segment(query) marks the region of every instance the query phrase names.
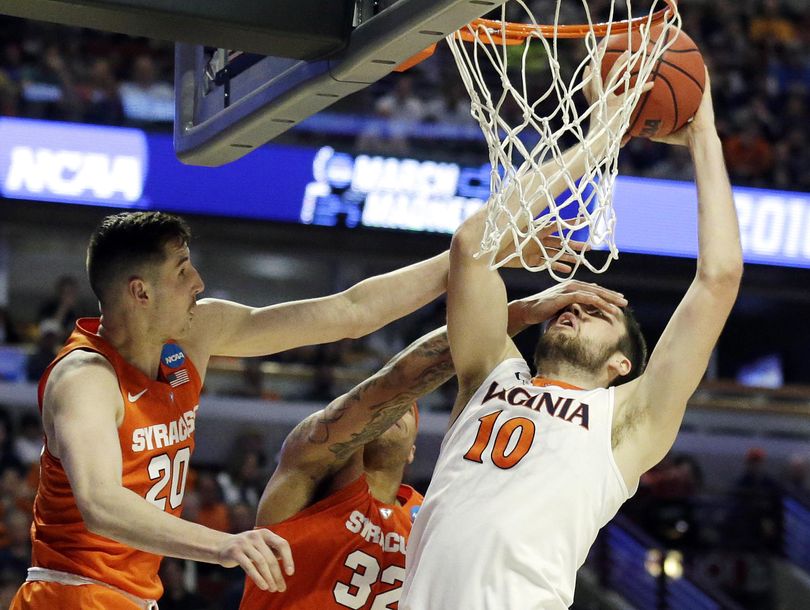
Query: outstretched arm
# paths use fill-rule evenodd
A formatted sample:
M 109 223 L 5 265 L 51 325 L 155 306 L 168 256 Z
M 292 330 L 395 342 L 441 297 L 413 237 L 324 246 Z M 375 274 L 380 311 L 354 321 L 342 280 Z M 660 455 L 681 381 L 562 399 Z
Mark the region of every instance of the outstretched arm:
M 395 271 L 367 279 L 342 292 L 329 296 L 256 308 L 216 299 L 201 299 L 196 311 L 189 339 L 204 354 L 198 360 L 207 359 L 206 355 L 254 356 L 270 354 L 301 346 L 332 342 L 337 340 L 364 336 L 428 303 L 445 291 L 448 257 L 446 252 L 432 258 Z
M 341 465 L 360 448 L 378 437 L 403 416 L 416 400 L 433 391 L 455 374 L 450 354 L 446 327 L 442 327 L 423 336 L 395 356 L 378 372 L 300 423 L 286 439 L 282 452 L 282 463 L 284 467 L 307 468 L 315 475 L 328 472 Z M 618 294 L 595 285 L 578 282 L 566 282 L 533 296 L 509 303 L 507 315 L 507 334 L 512 336 L 531 326 L 549 318 L 560 309 L 573 302 L 585 302 L 604 308 L 618 309 L 613 303 L 623 304 L 624 300 Z
M 736 299 L 742 275 L 743 265 L 737 217 L 720 141 L 715 128 L 709 81 L 707 76 L 706 87 L 700 108 L 691 125 L 663 141 L 688 146 L 694 162 L 698 195 L 698 227 L 699 249 L 696 276 L 653 351 L 646 371 L 640 378 L 616 389 L 617 417 L 614 422 L 613 445 L 620 468 L 628 481 L 632 481 L 661 460 L 673 444 L 684 415 L 687 402 L 702 378 L 712 351 Z
M 314 467 L 315 471 L 327 471 L 343 464 L 359 449 L 385 432 L 409 410 L 417 399 L 436 389 L 454 374 L 445 328 L 443 327 L 420 338 L 394 357 L 378 372 L 298 425 L 286 440 L 282 452 L 282 461 L 285 466 L 295 465 L 300 468 Z

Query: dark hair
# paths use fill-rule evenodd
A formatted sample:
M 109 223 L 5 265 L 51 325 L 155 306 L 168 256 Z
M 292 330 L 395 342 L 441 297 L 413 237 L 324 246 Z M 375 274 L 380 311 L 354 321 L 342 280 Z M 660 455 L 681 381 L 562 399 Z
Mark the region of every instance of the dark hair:
M 108 297 L 108 290 L 122 275 L 140 271 L 144 265 L 158 264 L 164 261 L 166 244 L 175 240 L 180 240 L 187 245 L 191 236 L 190 228 L 180 217 L 160 212 L 126 212 L 105 217 L 91 237 L 87 252 L 87 271 L 92 290 L 103 305 Z
M 639 377 L 645 370 L 647 363 L 647 345 L 639 324 L 632 309 L 628 306 L 622 309 L 624 314 L 625 335 L 618 341 L 616 349 L 627 357 L 631 364 L 631 369 L 625 376 L 618 376 L 612 381 L 610 385 L 615 386 L 621 385 Z

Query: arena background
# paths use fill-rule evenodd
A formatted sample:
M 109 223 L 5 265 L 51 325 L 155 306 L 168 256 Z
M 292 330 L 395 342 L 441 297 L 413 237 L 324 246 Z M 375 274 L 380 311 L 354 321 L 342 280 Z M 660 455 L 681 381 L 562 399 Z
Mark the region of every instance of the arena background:
M 429 256 L 447 247 L 454 217 L 486 195 L 486 151 L 446 49 L 411 73 L 389 77 L 291 130 L 276 142 L 225 168 L 189 168 L 174 160 L 171 151 L 173 44 L 0 16 L 0 409 L 0 605 L 8 603 L 28 567 L 27 531 L 40 442 L 33 383 L 76 316 L 97 313 L 82 267 L 87 238 L 100 217 L 121 208 L 158 208 L 182 212 L 194 230 L 192 253 L 206 284 L 206 294 L 261 305 L 336 292 L 361 279 Z M 740 212 L 747 266 L 742 291 L 671 455 L 643 479 L 639 493 L 604 532 L 582 572 L 575 608 L 810 608 L 810 359 L 806 356 L 810 334 L 810 195 L 809 160 L 810 12 L 803 0 L 681 1 L 685 30 L 699 43 L 712 73 L 717 118 Z M 373 371 L 409 341 L 444 321 L 441 301 L 365 339 L 248 360 L 222 359 L 213 364 L 199 416 L 194 486 L 187 489 L 187 517 L 237 532 L 252 526 L 255 507 L 283 437 L 296 422 Z M 582 276 L 623 292 L 634 307 L 650 343 L 658 337 L 694 272 L 694 208 L 693 188 L 649 180 L 691 180 L 686 153 L 636 139 L 622 151 L 618 234 L 629 246 L 604 277 Z M 236 608 L 242 572 L 167 559 L 163 570 L 167 593 L 160 608 Z M 423 491 L 428 482 L 454 393 L 453 383 L 423 401 L 418 454 L 407 478 Z M 63 140 L 82 150 L 83 142 L 103 143 L 110 157 L 100 165 L 86 154 L 77 161 L 86 171 L 65 180 L 56 151 Z M 511 296 L 520 297 L 551 285 L 545 273 L 505 272 Z M 443 189 L 418 198 L 406 184 L 421 172 L 444 172 Z M 115 186 L 116 156 L 137 160 L 143 180 Z M 393 194 L 370 177 L 372 163 L 385 163 L 388 178 L 403 183 Z M 364 185 L 362 201 L 346 189 L 347 176 Z M 528 353 L 535 338 L 530 331 L 519 339 Z

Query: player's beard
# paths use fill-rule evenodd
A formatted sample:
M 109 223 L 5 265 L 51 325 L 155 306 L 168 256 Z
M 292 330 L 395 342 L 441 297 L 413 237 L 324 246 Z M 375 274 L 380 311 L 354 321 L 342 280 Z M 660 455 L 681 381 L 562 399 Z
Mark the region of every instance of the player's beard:
M 535 362 L 539 375 L 546 369 L 556 370 L 562 361 L 571 367 L 592 374 L 596 374 L 600 372 L 610 357 L 616 350 L 616 346 L 604 346 L 596 347 L 587 345 L 585 341 L 577 335 L 572 336 L 561 332 L 543 333 L 538 340 L 535 351 Z

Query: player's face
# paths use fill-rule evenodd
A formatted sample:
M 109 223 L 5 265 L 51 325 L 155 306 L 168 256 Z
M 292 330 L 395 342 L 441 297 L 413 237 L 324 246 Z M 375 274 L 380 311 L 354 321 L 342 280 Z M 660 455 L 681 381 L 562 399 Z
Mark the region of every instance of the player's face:
M 156 306 L 161 325 L 165 325 L 171 336 L 180 336 L 189 326 L 193 318 L 197 296 L 204 290 L 204 284 L 198 272 L 191 262 L 189 247 L 184 243 L 178 240 L 165 245 L 166 257 L 158 270 L 156 294 Z
M 417 427 L 415 415 L 413 409 L 409 409 L 405 414 L 377 439 L 366 446 L 365 452 L 378 453 L 396 461 L 407 462 L 414 444 L 417 432 Z
M 540 360 L 564 360 L 575 366 L 594 372 L 600 370 L 616 350 L 616 346 L 626 331 L 622 314 L 616 315 L 592 306 L 573 304 L 559 312 L 550 320 L 538 343 L 537 354 Z
M 413 413 L 413 409 L 410 409 L 385 432 L 379 437 L 389 443 L 394 443 L 409 447 L 413 444 L 416 434 L 416 421 Z

